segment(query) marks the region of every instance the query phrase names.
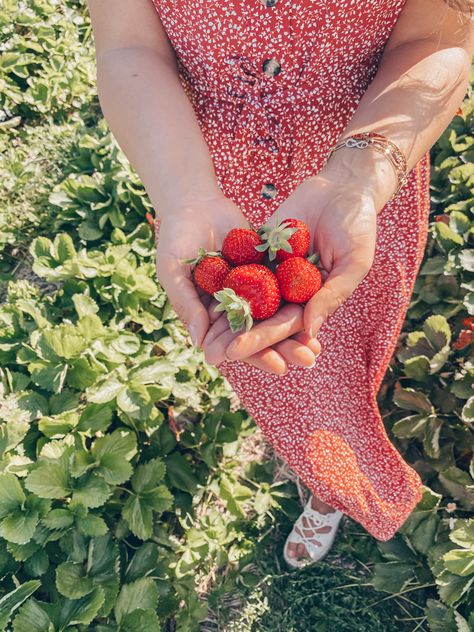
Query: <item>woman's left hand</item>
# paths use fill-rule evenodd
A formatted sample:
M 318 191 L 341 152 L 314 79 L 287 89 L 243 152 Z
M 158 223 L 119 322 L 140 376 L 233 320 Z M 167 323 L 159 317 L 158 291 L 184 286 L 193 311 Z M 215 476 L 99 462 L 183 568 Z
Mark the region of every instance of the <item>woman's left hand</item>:
M 254 325 L 250 331 L 233 336 L 225 351 L 212 348 L 212 325 L 208 333 L 210 342 L 207 351 L 213 353 L 214 361 L 219 353 L 223 360 L 243 360 L 299 333 L 303 333 L 314 339 L 327 316 L 334 312 L 353 292 L 369 271 L 372 265 L 375 251 L 377 210 L 373 198 L 355 187 L 327 177 L 323 171 L 298 186 L 268 221 L 275 225 L 286 218 L 302 219 L 309 227 L 312 238 L 310 251 L 320 253 L 320 264 L 323 269 L 323 286 L 304 307 L 287 304 L 272 317 Z M 294 308 L 301 310 L 299 317 Z

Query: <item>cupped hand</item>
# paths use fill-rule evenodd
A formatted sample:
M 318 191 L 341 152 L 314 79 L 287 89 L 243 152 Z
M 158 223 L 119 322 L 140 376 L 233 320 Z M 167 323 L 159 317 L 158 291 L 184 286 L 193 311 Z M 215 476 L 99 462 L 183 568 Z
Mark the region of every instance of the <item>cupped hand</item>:
M 203 343 L 213 321 L 217 320 L 217 314 L 213 310 L 216 301 L 205 295 L 195 287 L 191 275 L 192 265 L 183 263 L 183 259 L 193 259 L 201 248 L 212 251 L 219 250 L 225 236 L 230 229 L 236 227 L 249 227 L 248 222 L 238 207 L 230 200 L 222 195 L 218 194 L 209 200 L 197 200 L 183 205 L 160 219 L 157 243 L 156 264 L 157 276 L 167 295 L 173 308 L 188 330 L 195 346 L 203 347 L 207 361 L 217 365 L 225 359 L 216 352 L 216 344 L 222 345 L 222 339 L 219 335 L 219 341 L 214 335 L 215 345 Z M 269 372 L 281 374 L 288 370 L 288 363 L 313 363 L 315 358 L 314 346 L 308 336 L 300 335 L 279 345 L 280 340 L 274 339 L 275 345 L 257 349 L 246 355 L 242 360 Z M 238 334 L 230 332 L 232 336 L 226 336 L 227 343 Z M 222 322 L 226 323 L 227 319 L 225 314 L 221 314 Z
M 243 333 L 232 332 L 225 314 L 213 311 L 217 302 L 213 298 L 209 305 L 209 316 L 212 324 L 203 342 L 203 347 L 210 362 L 217 365 L 227 359 L 226 350 L 233 340 L 239 339 L 239 359 L 244 360 L 257 367 L 278 374 L 286 374 L 289 364 L 305 367 L 313 367 L 320 350 L 320 345 L 318 340 L 301 331 L 303 324 L 303 310 L 301 306 L 294 304 L 288 304 L 283 307 L 271 318 L 255 323 L 251 329 Z
M 225 351 L 228 360 L 238 360 L 259 350 L 264 346 L 273 344 L 274 328 L 284 331 L 285 327 L 294 335 L 295 330 L 305 333 L 310 339 L 314 340 L 322 324 L 328 316 L 340 307 L 354 291 L 369 271 L 372 265 L 375 252 L 377 211 L 371 195 L 360 193 L 356 188 L 333 181 L 322 173 L 303 182 L 281 205 L 269 221 L 274 225 L 287 218 L 301 219 L 308 225 L 312 237 L 310 251 L 319 253 L 324 283 L 320 290 L 310 299 L 304 307 L 287 305 L 272 317 L 262 322 L 249 332 L 242 333 L 231 341 Z

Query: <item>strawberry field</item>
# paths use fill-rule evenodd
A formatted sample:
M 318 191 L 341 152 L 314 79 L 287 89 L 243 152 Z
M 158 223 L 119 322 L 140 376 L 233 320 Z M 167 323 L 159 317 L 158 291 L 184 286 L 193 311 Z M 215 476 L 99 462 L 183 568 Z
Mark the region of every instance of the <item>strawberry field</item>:
M 217 370 L 194 349 L 155 278 L 153 234 L 149 222 L 153 209 L 139 180 L 111 136 L 101 114 L 96 91 L 91 27 L 83 3 L 75 0 L 3 0 L 0 13 L 0 629 L 16 632 L 140 632 L 144 631 L 313 632 L 351 631 L 468 632 L 474 627 L 474 101 L 470 94 L 432 151 L 431 197 L 432 219 L 427 248 L 399 344 L 378 396 L 388 434 L 407 461 L 423 476 L 425 496 L 397 535 L 387 543 L 374 540 L 356 523 L 345 517 L 330 555 L 314 568 L 289 573 L 282 562 L 281 547 L 301 509 L 297 489 Z

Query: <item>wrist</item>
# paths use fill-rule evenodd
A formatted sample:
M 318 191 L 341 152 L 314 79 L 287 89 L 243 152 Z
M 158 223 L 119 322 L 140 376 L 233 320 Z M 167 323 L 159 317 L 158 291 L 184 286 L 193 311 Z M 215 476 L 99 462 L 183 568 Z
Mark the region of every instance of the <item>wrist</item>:
M 157 216 L 161 219 L 175 215 L 186 209 L 209 207 L 213 207 L 220 202 L 226 199 L 221 190 L 217 185 L 207 184 L 188 183 L 184 188 L 173 188 L 169 190 L 162 190 L 155 195 L 149 194 Z
M 396 189 L 398 183 L 396 174 L 389 160 L 381 153 L 370 146 L 362 150 L 354 148 L 342 147 L 333 153 L 318 175 L 333 184 L 358 192 L 364 197 L 371 199 L 379 213 L 390 199 Z

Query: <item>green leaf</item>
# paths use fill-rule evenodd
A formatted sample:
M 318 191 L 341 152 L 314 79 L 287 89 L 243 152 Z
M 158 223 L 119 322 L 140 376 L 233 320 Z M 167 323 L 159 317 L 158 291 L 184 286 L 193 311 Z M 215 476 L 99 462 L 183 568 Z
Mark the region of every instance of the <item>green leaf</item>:
M 80 478 L 73 490 L 73 501 L 80 503 L 86 507 L 93 508 L 99 507 L 103 505 L 112 493 L 112 491 L 105 481 L 93 473 L 90 473 Z
M 79 520 L 77 526 L 79 532 L 86 536 L 91 537 L 97 537 L 105 535 L 108 531 L 108 527 L 103 518 L 92 514 L 88 514 Z
M 474 582 L 474 577 L 467 578 L 451 573 L 447 569 L 437 577 L 436 582 L 439 586 L 438 590 L 441 598 L 447 605 L 455 607 L 469 590 Z
M 153 489 L 142 493 L 141 497 L 156 513 L 161 513 L 170 509 L 173 503 L 173 496 L 166 486 L 160 485 Z
M 468 519 L 470 520 L 456 521 L 455 527 L 451 530 L 449 534 L 449 538 L 455 543 L 462 547 L 474 550 L 474 519 Z
M 142 578 L 131 583 L 123 585 L 119 594 L 114 610 L 116 620 L 121 623 L 126 615 L 136 610 L 146 610 L 150 609 L 155 611 L 158 599 L 158 590 L 155 581 L 150 578 Z
M 52 257 L 52 244 L 51 240 L 45 237 L 40 236 L 35 238 L 32 242 L 29 249 L 30 253 L 36 258 L 43 257 Z
M 121 627 L 124 632 L 142 632 L 146 630 L 149 632 L 157 632 L 162 628 L 155 610 L 149 609 L 137 609 L 125 616 L 122 621 Z
M 150 403 L 150 396 L 145 386 L 137 383 L 132 382 L 127 386 L 123 386 L 122 390 L 117 393 L 117 405 L 122 411 L 129 414 L 139 412 L 141 408 L 145 407 L 146 405 Z
M 109 378 L 100 384 L 89 389 L 86 391 L 87 400 L 92 403 L 101 404 L 107 403 L 113 401 L 116 397 L 124 388 L 124 384 L 115 378 Z
M 426 614 L 429 625 L 429 629 L 433 632 L 458 632 L 455 623 L 454 614 L 453 610 L 449 608 L 445 605 L 438 601 L 433 599 L 428 599 L 427 602 Z
M 42 498 L 58 499 L 66 497 L 70 492 L 68 475 L 63 466 L 55 463 L 43 463 L 30 473 L 25 482 L 25 487 L 31 492 Z
M 396 405 L 404 409 L 415 411 L 419 413 L 431 413 L 432 409 L 432 406 L 427 396 L 423 393 L 410 388 L 405 389 L 401 389 L 395 392 L 393 399 Z
M 175 374 L 177 370 L 175 366 L 170 361 L 164 357 L 160 357 L 158 358 L 151 358 L 140 364 L 140 366 L 130 371 L 130 378 L 137 382 L 145 385 L 148 384 L 160 383 L 163 378 L 171 376 Z
M 127 582 L 131 582 L 148 574 L 158 566 L 159 554 L 158 546 L 153 542 L 147 542 L 137 549 L 128 566 L 125 577 Z
M 440 435 L 443 425 L 443 421 L 438 418 L 430 418 L 425 430 L 425 434 L 423 442 L 423 446 L 427 455 L 432 458 L 435 459 L 439 458 L 440 454 Z
M 0 600 L 0 629 L 4 629 L 6 626 L 13 612 L 40 587 L 41 582 L 37 580 L 33 580 L 24 583 L 3 596 Z
M 428 357 L 424 356 L 416 356 L 408 359 L 404 361 L 404 368 L 406 376 L 410 378 L 422 381 L 425 380 L 430 373 L 430 361 Z
M 40 605 L 41 603 L 31 597 L 20 609 L 18 615 L 14 618 L 13 627 L 14 632 L 56 632 L 50 618 L 44 608 Z M 43 605 L 47 607 L 48 603 Z
M 94 587 L 92 579 L 86 576 L 83 565 L 70 562 L 64 562 L 57 567 L 56 572 L 56 586 L 60 594 L 71 599 L 78 599 L 92 592 Z
M 171 484 L 175 487 L 193 495 L 196 491 L 198 485 L 198 481 L 188 461 L 178 452 L 174 452 L 166 458 L 167 475 Z
M 463 407 L 461 414 L 462 419 L 467 422 L 474 422 L 474 396 L 473 394 L 467 401 Z
M 434 226 L 434 231 L 438 242 L 444 251 L 447 252 L 453 248 L 465 245 L 464 244 L 464 239 L 450 228 L 448 225 L 443 222 L 437 222 Z
M 474 272 L 474 251 L 471 249 L 464 249 L 459 254 L 459 258 L 461 265 L 463 269 L 470 272 Z
M 99 437 L 94 443 L 92 449 L 92 453 L 98 461 L 105 455 L 110 455 L 119 456 L 129 460 L 137 453 L 136 436 L 133 432 L 121 429 L 118 429 L 110 434 L 103 437 Z
M 141 500 L 139 496 L 134 495 L 130 495 L 123 506 L 122 515 L 127 522 L 132 533 L 142 540 L 146 540 L 150 538 L 152 534 L 152 510 L 144 500 Z
M 466 294 L 463 300 L 464 305 L 469 315 L 474 315 L 474 292 L 472 291 Z
M 18 544 L 25 544 L 30 541 L 35 531 L 39 516 L 38 511 L 32 510 L 22 512 L 18 511 L 14 512 L 4 518 L 3 519 L 0 524 L 0 536 L 9 541 Z
M 398 562 L 387 562 L 383 563 L 375 563 L 373 576 L 371 583 L 375 589 L 391 593 L 396 593 L 402 590 L 414 577 L 414 568 L 412 563 Z
M 62 629 L 68 625 L 75 625 L 82 624 L 86 625 L 90 624 L 97 615 L 104 601 L 104 590 L 100 587 L 96 587 L 92 592 L 77 600 L 72 600 L 66 599 L 61 602 L 61 609 L 59 619 Z
M 129 332 L 125 333 L 125 332 L 120 334 L 117 338 L 111 342 L 111 347 L 115 350 L 124 355 L 133 355 L 139 351 L 140 347 L 140 339 L 136 335 Z
M 450 466 L 439 473 L 439 480 L 453 498 L 460 500 L 467 509 L 474 509 L 474 492 L 468 488 L 473 485 L 473 480 L 468 473 L 454 466 Z
M 451 331 L 448 323 L 445 317 L 440 315 L 433 315 L 426 319 L 423 325 L 423 330 L 426 336 L 436 351 L 439 351 L 445 348 L 451 342 Z
M 392 431 L 395 436 L 401 438 L 408 438 L 421 437 L 424 433 L 429 417 L 422 414 L 418 414 L 409 416 L 395 422 L 392 427 Z
M 35 384 L 40 387 L 52 392 L 57 393 L 62 391 L 68 371 L 68 364 L 58 363 L 52 364 L 38 361 L 30 364 L 28 368 Z
M 84 294 L 74 294 L 72 298 L 75 308 L 79 318 L 82 318 L 83 316 L 95 314 L 100 310 L 97 304 L 91 297 Z
M 8 473 L 0 473 L 0 518 L 7 516 L 12 511 L 22 506 L 26 499 L 26 497 L 16 476 Z
M 57 234 L 53 242 L 56 258 L 60 263 L 63 263 L 74 258 L 77 254 L 72 239 L 68 233 Z
M 452 550 L 446 553 L 443 557 L 444 564 L 449 571 L 457 575 L 465 577 L 474 574 L 474 550 L 458 549 L 460 550 Z
M 163 479 L 166 469 L 164 462 L 159 459 L 152 459 L 146 463 L 138 466 L 135 471 L 131 481 L 133 490 L 138 493 L 152 489 Z
M 44 575 L 47 571 L 49 566 L 49 558 L 45 550 L 39 550 L 25 562 L 24 567 L 25 572 L 31 577 L 40 577 Z
M 115 485 L 121 484 L 128 480 L 131 476 L 133 471 L 132 467 L 128 461 L 119 455 L 107 454 L 101 458 L 100 465 L 96 470 L 97 473 L 101 475 L 108 484 Z

